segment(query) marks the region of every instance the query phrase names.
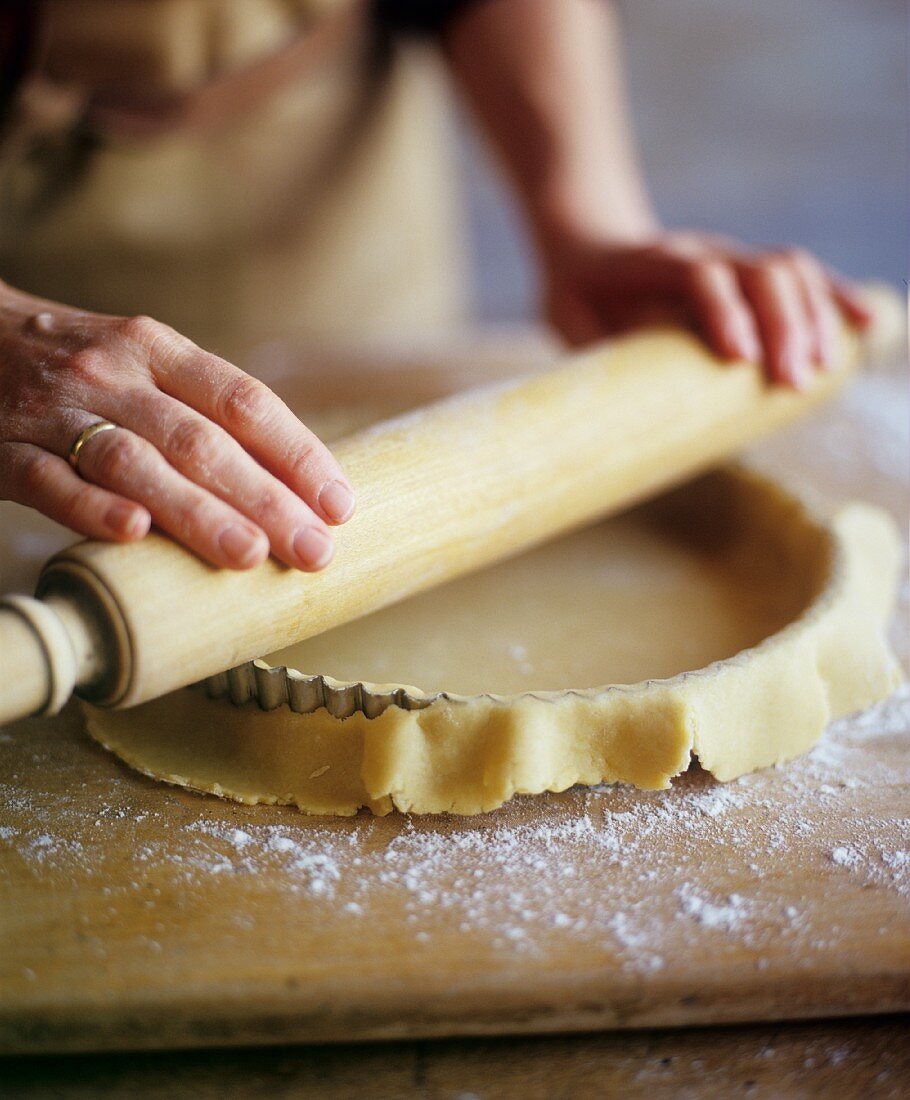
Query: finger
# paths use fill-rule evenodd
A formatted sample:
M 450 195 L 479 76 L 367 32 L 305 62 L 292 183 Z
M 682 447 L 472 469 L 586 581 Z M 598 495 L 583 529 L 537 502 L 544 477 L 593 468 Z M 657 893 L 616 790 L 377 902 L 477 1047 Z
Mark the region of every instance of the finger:
M 743 290 L 757 321 L 767 373 L 773 381 L 802 388 L 809 383 L 812 373 L 809 351 L 809 320 L 806 315 L 801 293 L 795 274 L 790 266 L 780 258 L 764 258 L 740 265 L 738 273 Z
M 551 324 L 570 347 L 579 348 L 594 343 L 606 334 L 593 308 L 579 294 L 563 293 L 553 299 L 548 308 L 548 315 Z
M 625 333 L 645 328 L 668 327 L 696 330 L 691 310 L 678 300 L 657 296 L 625 299 L 612 298 L 609 306 L 610 320 L 609 334 Z
M 163 391 L 192 408 L 223 428 L 242 445 L 247 452 L 306 501 L 314 511 L 328 523 L 341 523 L 350 518 L 355 506 L 354 494 L 341 468 L 328 449 L 291 411 L 285 404 L 262 383 L 217 357 L 195 349 L 170 361 L 166 369 L 156 372 L 157 381 Z
M 308 570 L 318 567 L 331 540 L 323 522 L 299 496 L 261 466 L 225 431 L 184 404 L 154 389 L 131 392 L 121 408 L 105 414 L 149 441 L 175 470 L 237 509 L 265 532 L 274 555 L 291 567 Z
M 830 290 L 836 303 L 848 321 L 862 328 L 866 328 L 874 322 L 875 318 L 874 312 L 865 301 L 860 290 L 852 283 L 829 271 L 827 275 Z
M 811 255 L 798 251 L 791 253 L 792 265 L 797 275 L 805 309 L 811 324 L 810 356 L 814 362 L 830 367 L 835 363 L 838 353 L 838 337 L 839 323 L 836 306 L 829 289 L 829 283 L 821 266 Z
M 260 564 L 268 554 L 268 540 L 263 532 L 233 508 L 190 481 L 171 467 L 152 445 L 125 428 L 96 434 L 86 442 L 79 454 L 79 472 L 85 480 L 143 504 L 148 510 L 155 524 L 207 561 L 222 567 L 244 569 Z
M 756 322 L 740 287 L 733 268 L 721 260 L 705 259 L 694 262 L 690 267 L 689 288 L 693 307 L 703 336 L 716 354 L 726 359 L 759 362 L 761 354 Z
M 86 482 L 75 473 L 66 460 L 31 443 L 13 442 L 0 444 L 0 469 L 3 473 L 0 491 L 4 498 L 32 507 L 52 519 L 86 537 L 127 542 L 141 539 L 149 530 L 151 519 L 149 512 L 142 506 L 119 494 Z

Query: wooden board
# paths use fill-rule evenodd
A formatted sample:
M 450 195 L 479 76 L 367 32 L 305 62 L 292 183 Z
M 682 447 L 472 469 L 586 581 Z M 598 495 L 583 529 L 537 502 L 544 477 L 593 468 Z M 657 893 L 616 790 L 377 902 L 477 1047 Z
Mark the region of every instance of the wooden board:
M 294 1100 L 315 1095 L 333 1100 L 470 1100 L 572 1100 L 578 1096 L 655 1100 L 714 1100 L 736 1096 L 754 1100 L 839 1100 L 868 1096 L 880 1100 L 906 1100 L 910 1060 L 910 1022 L 906 1017 L 881 1016 L 811 1022 L 637 1032 L 606 1032 L 577 1035 L 345 1044 L 90 1054 L 50 1057 L 39 1055 L 4 1060 L 4 1100 L 253 1100 Z
M 886 1012 L 910 1008 L 910 700 L 904 691 L 875 712 L 837 724 L 808 758 L 722 786 L 694 768 L 667 793 L 609 789 L 518 799 L 497 813 L 473 819 L 306 819 L 290 809 L 238 806 L 158 786 L 128 771 L 85 737 L 77 711 L 0 730 L 0 881 L 4 951 L 0 960 L 0 1030 L 6 1051 L 79 1050 L 629 1028 Z M 881 370 L 864 379 L 840 406 L 765 449 L 759 458 L 837 500 L 860 494 L 904 515 L 907 495 L 903 379 Z M 17 557 L 0 581 L 40 560 L 55 533 L 5 505 L 0 530 Z M 905 661 L 908 653 L 905 598 L 895 639 Z

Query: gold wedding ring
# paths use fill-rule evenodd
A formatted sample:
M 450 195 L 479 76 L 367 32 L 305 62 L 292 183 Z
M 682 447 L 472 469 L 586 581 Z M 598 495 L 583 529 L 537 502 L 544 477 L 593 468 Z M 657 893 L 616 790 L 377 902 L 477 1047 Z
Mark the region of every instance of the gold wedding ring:
M 94 436 L 102 432 L 117 428 L 119 426 L 109 421 L 103 420 L 86 427 L 75 439 L 70 448 L 68 457 L 70 465 L 78 472 L 78 464 L 80 452 L 86 443 Z

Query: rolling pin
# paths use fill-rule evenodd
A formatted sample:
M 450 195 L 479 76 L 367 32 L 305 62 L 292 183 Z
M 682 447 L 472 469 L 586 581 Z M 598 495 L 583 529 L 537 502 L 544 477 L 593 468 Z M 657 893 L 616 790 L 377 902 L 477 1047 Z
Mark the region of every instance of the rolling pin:
M 837 364 L 801 393 L 767 384 L 757 366 L 719 364 L 692 335 L 661 328 L 635 334 L 569 358 L 547 372 L 455 395 L 353 434 L 333 447 L 358 495 L 357 512 L 336 534 L 336 557 L 322 573 L 301 573 L 270 560 L 250 572 L 213 569 L 163 535 L 153 533 L 135 544 L 84 541 L 52 557 L 42 572 L 34 598 L 13 595 L 0 603 L 0 657 L 6 670 L 0 702 L 0 722 L 60 709 L 73 692 L 98 705 L 127 708 L 358 617 L 620 509 L 698 473 L 754 440 L 803 414 L 837 390 L 859 360 L 859 338 L 844 329 Z

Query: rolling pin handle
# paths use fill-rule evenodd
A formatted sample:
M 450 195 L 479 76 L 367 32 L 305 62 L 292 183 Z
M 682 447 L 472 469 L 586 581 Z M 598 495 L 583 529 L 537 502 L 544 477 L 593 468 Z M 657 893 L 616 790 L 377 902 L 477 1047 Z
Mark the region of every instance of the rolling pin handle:
M 69 633 L 55 610 L 38 600 L 24 595 L 10 595 L 0 599 L 0 653 L 5 667 L 4 680 L 0 682 L 0 723 L 37 714 L 50 715 L 58 713 L 72 695 L 77 682 L 78 662 Z

